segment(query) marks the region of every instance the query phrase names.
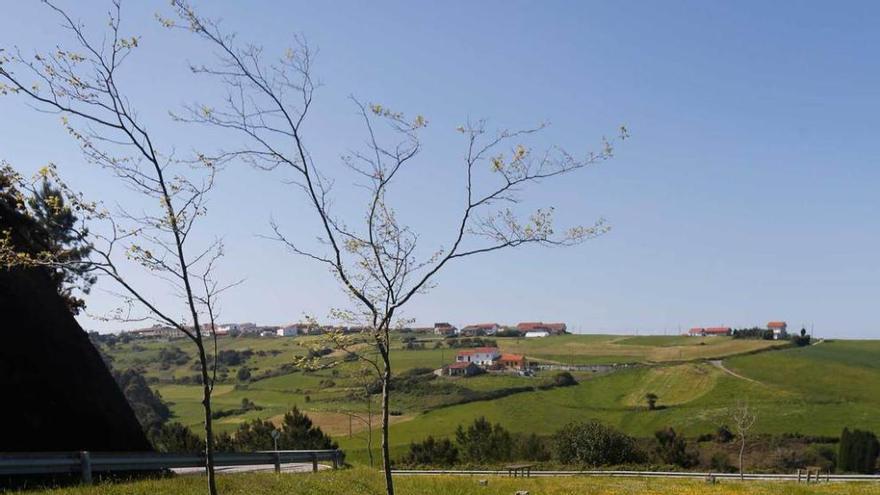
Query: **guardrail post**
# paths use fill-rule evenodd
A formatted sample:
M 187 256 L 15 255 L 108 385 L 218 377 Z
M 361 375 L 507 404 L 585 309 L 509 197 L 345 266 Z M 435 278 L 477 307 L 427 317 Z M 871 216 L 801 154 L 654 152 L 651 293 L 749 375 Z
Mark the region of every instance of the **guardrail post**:
M 81 474 L 82 482 L 85 484 L 92 484 L 92 475 L 90 455 L 88 451 L 81 451 L 80 454 Z
M 333 469 L 338 469 L 339 467 L 340 462 L 339 455 L 339 450 L 335 450 L 337 451 L 334 451 L 332 460 L 333 464 Z
M 801 483 L 801 469 L 797 469 L 797 483 Z
M 318 472 L 318 464 L 317 455 L 314 453 L 312 453 L 311 456 L 313 471 L 314 472 Z
M 281 472 L 280 459 L 280 454 L 277 450 L 274 454 L 274 469 L 276 473 L 280 473 Z

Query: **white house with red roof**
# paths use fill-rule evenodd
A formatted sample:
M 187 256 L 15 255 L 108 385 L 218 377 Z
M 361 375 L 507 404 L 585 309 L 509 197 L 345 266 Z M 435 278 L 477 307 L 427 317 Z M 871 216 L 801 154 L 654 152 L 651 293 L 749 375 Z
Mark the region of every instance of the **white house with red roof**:
M 525 322 L 521 322 L 517 324 L 516 329 L 522 334 L 527 337 L 535 337 L 565 334 L 568 326 L 564 323 Z
M 767 323 L 767 329 L 772 331 L 774 340 L 778 340 L 783 339 L 787 337 L 787 323 L 783 321 L 771 321 Z
M 491 366 L 495 361 L 501 357 L 501 351 L 496 347 L 478 347 L 476 348 L 462 350 L 457 353 L 456 362 L 461 363 L 473 363 L 482 366 Z

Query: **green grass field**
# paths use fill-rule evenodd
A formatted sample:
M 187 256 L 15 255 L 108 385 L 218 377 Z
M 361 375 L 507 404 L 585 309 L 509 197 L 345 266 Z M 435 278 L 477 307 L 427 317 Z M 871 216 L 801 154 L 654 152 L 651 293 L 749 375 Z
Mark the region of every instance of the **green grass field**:
M 880 494 L 880 485 L 873 483 L 835 483 L 814 485 L 796 484 L 789 482 L 725 482 L 711 486 L 699 480 L 681 480 L 622 478 L 511 478 L 489 477 L 487 486 L 478 485 L 478 478 L 462 477 L 395 477 L 396 493 L 403 495 L 510 495 L 521 489 L 535 495 L 633 495 L 637 494 L 720 495 L 746 494 L 751 495 L 805 495 L 809 494 L 848 495 L 865 495 Z M 333 472 L 327 471 L 316 474 L 252 474 L 222 475 L 218 477 L 218 491 L 225 495 L 380 495 L 385 493 L 380 472 L 364 469 L 352 469 Z M 206 493 L 204 476 L 188 476 L 126 483 L 103 484 L 24 493 L 43 493 L 50 495 L 195 495 Z
M 426 435 L 451 436 L 457 426 L 483 415 L 515 432 L 550 435 L 568 422 L 596 418 L 635 436 L 647 437 L 667 425 L 692 436 L 713 431 L 729 421 L 730 410 L 738 400 L 748 400 L 758 413 L 756 433 L 795 433 L 837 436 L 844 426 L 880 431 L 880 393 L 880 341 L 827 341 L 805 348 L 781 348 L 778 342 L 715 337 L 647 336 L 570 335 L 540 339 L 497 338 L 502 351 L 523 353 L 531 358 L 570 363 L 634 362 L 640 365 L 608 374 L 576 373 L 578 386 L 513 394 L 500 399 L 450 405 L 469 393 L 542 384 L 554 372 L 542 372 L 536 377 L 486 375 L 464 379 L 438 379 L 430 382 L 418 393 L 393 393 L 392 409 L 401 413 L 393 418 L 391 433 L 392 451 L 401 453 L 411 441 L 423 439 Z M 365 459 L 365 430 L 355 422 L 350 439 L 347 412 L 364 411 L 366 404 L 352 396 L 357 363 L 345 363 L 315 372 L 295 371 L 244 384 L 235 384 L 234 379 L 217 385 L 214 395 L 215 409 L 235 409 L 246 396 L 264 409 L 217 419 L 218 431 L 230 431 L 249 418 L 276 418 L 295 405 L 309 413 L 315 422 L 334 435 L 355 462 Z M 170 376 L 194 375 L 190 364 L 162 369 L 156 359 L 161 342 L 120 344 L 110 351 L 114 366 L 139 365 L 158 382 L 153 386 L 171 403 L 176 420 L 197 428 L 201 425 L 200 386 L 169 383 Z M 316 342 L 314 338 L 220 338 L 220 348 L 257 351 L 246 363 L 255 373 L 278 370 Z M 398 347 L 393 352 L 393 366 L 396 374 L 415 368 L 435 368 L 454 359 L 455 349 L 433 349 L 435 338 L 419 336 L 425 343 L 425 350 L 404 350 Z M 643 397 L 650 392 L 659 396 L 660 410 L 647 412 Z M 173 343 L 190 353 L 183 341 Z M 234 377 L 236 368 L 228 369 L 229 376 Z

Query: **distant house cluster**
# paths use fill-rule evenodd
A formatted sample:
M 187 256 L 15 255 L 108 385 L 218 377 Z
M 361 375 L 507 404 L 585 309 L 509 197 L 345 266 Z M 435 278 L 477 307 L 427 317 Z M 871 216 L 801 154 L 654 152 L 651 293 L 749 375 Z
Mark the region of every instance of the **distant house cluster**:
M 437 322 L 433 327 L 415 328 L 407 328 L 402 330 L 417 333 L 431 333 L 443 337 L 472 337 L 495 336 L 536 338 L 567 334 L 566 323 L 522 322 L 512 326 L 501 325 L 497 323 L 482 323 L 466 325 L 460 329 L 447 322 Z M 322 325 L 315 323 L 294 323 L 277 326 L 258 325 L 252 322 L 243 323 L 225 323 L 216 325 L 215 332 L 218 336 L 233 335 L 249 335 L 265 337 L 289 337 L 324 334 L 329 332 L 354 333 L 365 331 L 364 327 Z M 181 338 L 186 335 L 177 328 L 160 325 L 125 332 L 135 338 L 163 338 L 168 339 Z M 202 325 L 202 333 L 207 335 L 210 331 L 210 325 Z
M 446 322 L 434 323 L 433 333 L 440 336 L 447 337 L 460 336 L 464 337 L 495 336 L 501 334 L 505 336 L 517 336 L 531 338 L 566 334 L 568 326 L 564 323 L 522 322 L 514 326 L 504 326 L 497 323 L 486 323 L 470 324 L 459 329 Z
M 689 330 L 688 334 L 692 336 L 728 336 L 732 335 L 732 329 L 729 327 L 710 327 L 704 328 L 700 327 L 696 327 Z
M 524 372 L 528 367 L 528 363 L 524 355 L 503 353 L 496 347 L 478 347 L 470 349 L 462 350 L 457 353 L 455 362 L 435 370 L 435 374 L 442 376 L 471 376 L 488 371 L 509 371 Z
M 729 336 L 733 334 L 733 330 L 729 327 L 695 327 L 688 330 L 688 335 L 693 336 Z M 784 321 L 771 321 L 766 324 L 766 330 L 772 332 L 773 340 L 780 340 L 788 337 L 787 328 L 787 323 Z

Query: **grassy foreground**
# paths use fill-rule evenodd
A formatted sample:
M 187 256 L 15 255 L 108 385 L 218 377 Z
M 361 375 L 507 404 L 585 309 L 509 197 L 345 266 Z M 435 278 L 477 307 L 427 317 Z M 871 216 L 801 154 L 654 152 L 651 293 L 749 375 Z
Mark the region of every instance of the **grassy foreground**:
M 753 494 L 757 495 L 842 494 L 863 495 L 880 493 L 880 485 L 871 483 L 837 483 L 814 485 L 800 485 L 788 482 L 723 482 L 717 485 L 708 485 L 698 480 L 669 480 L 624 478 L 533 478 L 529 479 L 489 478 L 488 486 L 480 486 L 476 477 L 403 477 L 396 477 L 396 492 L 405 495 L 459 495 L 470 494 L 493 495 L 510 495 L 519 490 L 527 490 L 532 495 L 592 494 L 601 495 L 646 494 Z M 268 494 L 311 495 L 355 495 L 384 493 L 380 472 L 360 468 L 333 472 L 328 471 L 317 474 L 294 474 L 276 475 L 272 473 L 225 475 L 218 476 L 219 491 L 225 495 L 239 494 L 256 495 Z M 199 495 L 206 492 L 204 478 L 199 476 L 190 476 L 136 482 L 73 487 L 40 492 L 55 495 Z

